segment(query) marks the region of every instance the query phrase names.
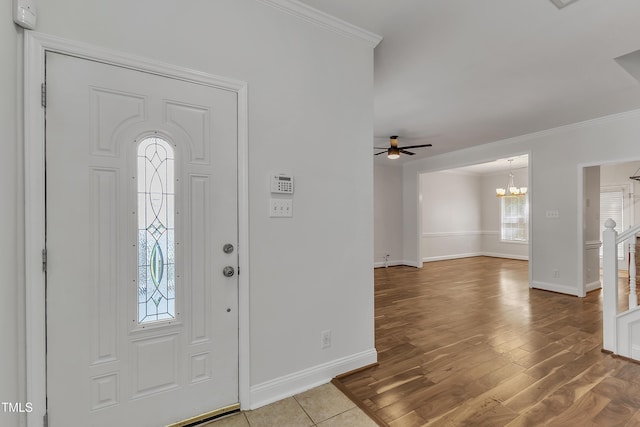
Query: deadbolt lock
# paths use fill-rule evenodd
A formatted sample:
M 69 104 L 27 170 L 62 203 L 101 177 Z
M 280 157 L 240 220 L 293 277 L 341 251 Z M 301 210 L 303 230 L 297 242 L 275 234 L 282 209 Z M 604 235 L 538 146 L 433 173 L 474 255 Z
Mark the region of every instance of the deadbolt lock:
M 233 252 L 234 251 L 234 247 L 232 244 L 228 243 L 223 246 L 223 252 L 227 254 L 229 254 Z

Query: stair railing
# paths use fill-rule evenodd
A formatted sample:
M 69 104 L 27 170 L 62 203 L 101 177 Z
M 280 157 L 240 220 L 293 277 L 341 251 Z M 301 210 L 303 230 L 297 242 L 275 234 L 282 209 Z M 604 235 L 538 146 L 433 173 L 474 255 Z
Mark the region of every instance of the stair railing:
M 605 230 L 603 233 L 603 348 L 618 355 L 617 338 L 618 292 L 618 244 L 630 240 L 629 287 L 628 311 L 638 306 L 638 299 L 636 291 L 636 267 L 635 263 L 636 235 L 640 230 L 640 224 L 625 231 L 619 234 L 615 231 L 616 222 L 610 218 L 605 223 Z

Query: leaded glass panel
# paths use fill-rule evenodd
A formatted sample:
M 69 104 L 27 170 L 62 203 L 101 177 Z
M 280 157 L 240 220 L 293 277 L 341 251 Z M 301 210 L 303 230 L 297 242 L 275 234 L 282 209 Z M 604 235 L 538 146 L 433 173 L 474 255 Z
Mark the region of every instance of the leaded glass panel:
M 152 137 L 144 139 L 138 147 L 137 160 L 138 190 L 138 322 L 142 323 L 175 318 L 175 241 L 174 208 L 175 195 L 174 188 L 174 153 L 172 148 L 164 139 Z

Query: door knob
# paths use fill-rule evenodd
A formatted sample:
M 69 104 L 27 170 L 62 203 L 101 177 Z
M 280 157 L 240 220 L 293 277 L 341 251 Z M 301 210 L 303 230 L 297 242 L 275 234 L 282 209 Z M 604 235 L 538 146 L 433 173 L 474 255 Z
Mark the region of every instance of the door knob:
M 235 269 L 231 266 L 225 266 L 223 270 L 223 275 L 226 277 L 230 277 L 234 276 L 235 272 Z

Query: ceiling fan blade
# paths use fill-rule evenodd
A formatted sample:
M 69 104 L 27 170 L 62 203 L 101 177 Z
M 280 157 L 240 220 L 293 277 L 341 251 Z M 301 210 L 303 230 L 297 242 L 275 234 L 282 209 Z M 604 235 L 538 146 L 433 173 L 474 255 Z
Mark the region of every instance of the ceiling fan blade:
M 416 145 L 400 147 L 402 149 L 415 148 L 430 147 L 433 145 L 431 144 L 424 144 L 420 145 Z
M 385 151 L 384 151 L 374 154 L 376 156 L 378 155 L 387 153 L 386 149 Z
M 386 150 L 390 147 L 374 147 L 372 148 L 382 150 Z
M 399 151 L 404 154 L 411 155 L 415 155 L 415 153 L 404 150 L 406 149 L 400 148 Z

